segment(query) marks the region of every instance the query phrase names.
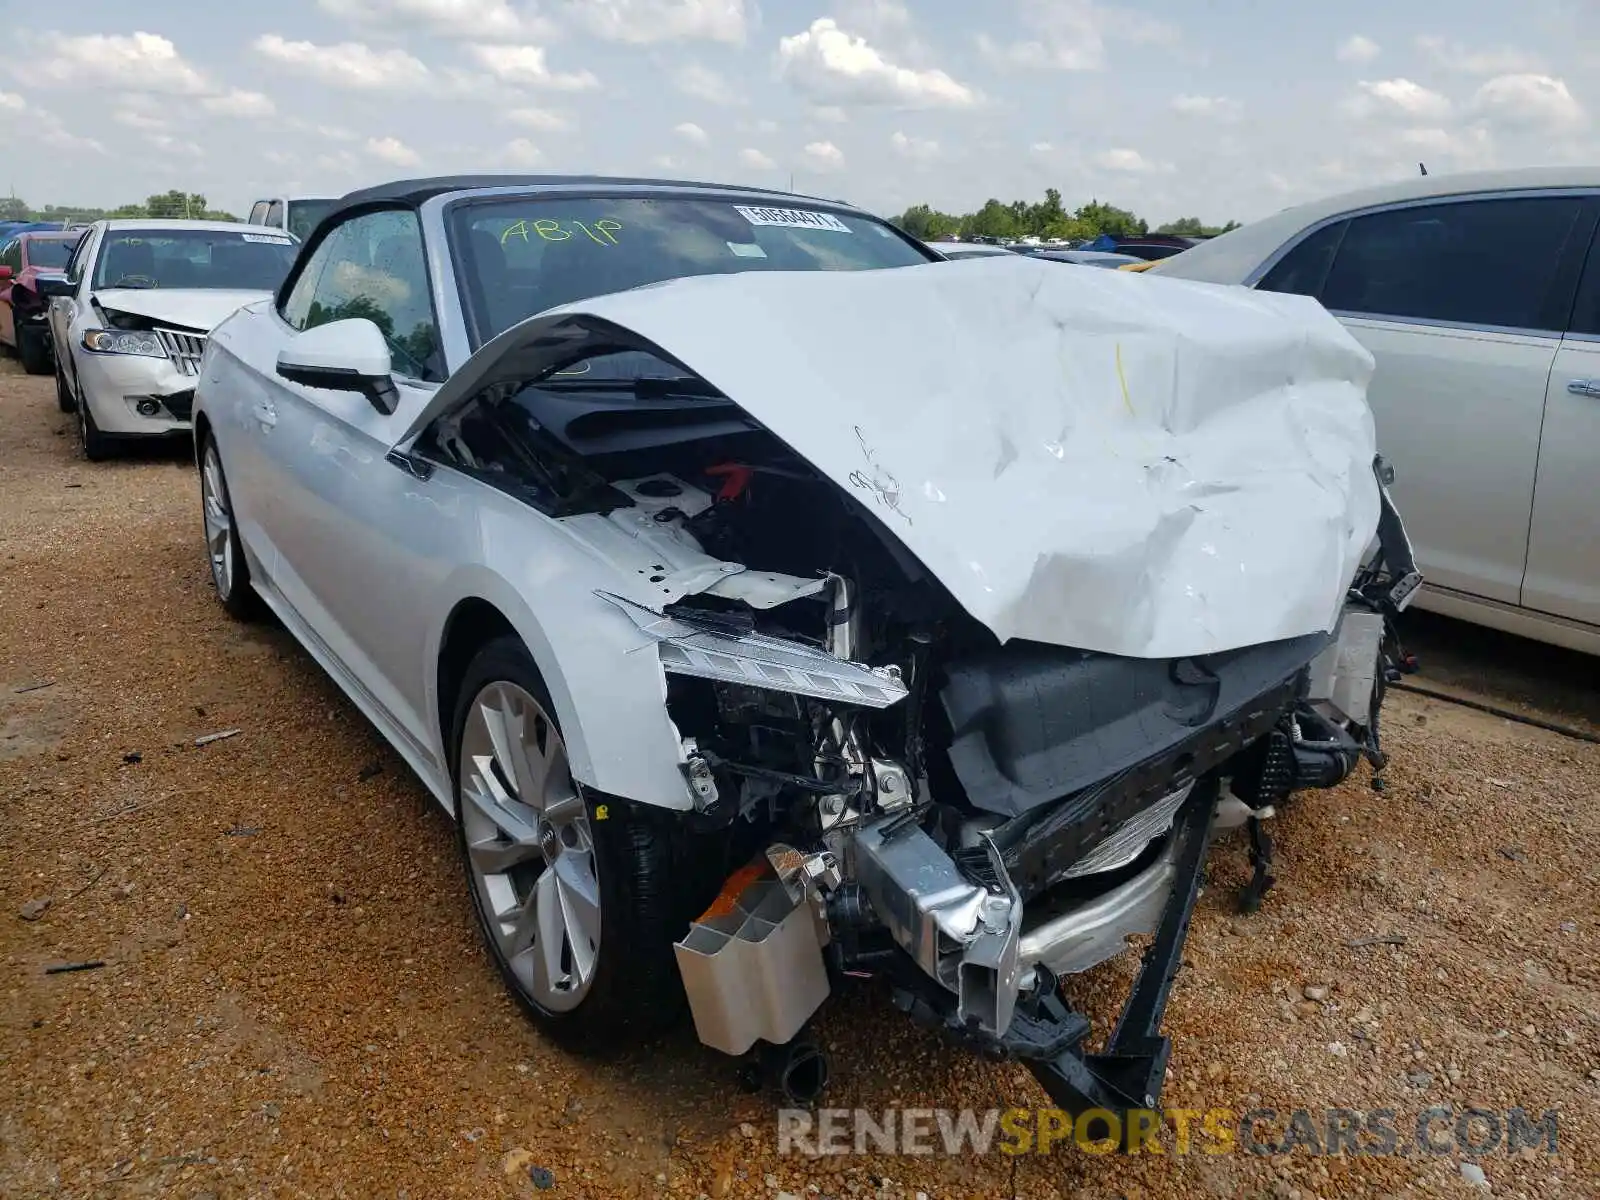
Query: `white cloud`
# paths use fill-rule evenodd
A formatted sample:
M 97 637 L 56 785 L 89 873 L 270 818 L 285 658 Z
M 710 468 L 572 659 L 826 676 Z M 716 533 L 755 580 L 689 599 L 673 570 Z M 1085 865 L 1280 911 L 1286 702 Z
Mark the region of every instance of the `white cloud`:
M 770 170 L 775 169 L 776 165 L 775 161 L 761 150 L 754 148 L 744 148 L 739 151 L 739 159 L 742 165 L 757 170 Z
M 118 88 L 133 91 L 172 94 L 204 94 L 213 88 L 204 74 L 181 57 L 173 43 L 164 37 L 143 31 L 128 35 L 100 35 L 66 36 L 55 32 L 44 36 L 46 52 L 41 58 L 20 60 L 16 68 L 27 79 L 82 88 Z
M 1183 35 L 1175 25 L 1126 9 L 1099 4 L 1091 0 L 1021 0 L 1021 20 L 1034 36 L 1008 44 L 999 44 L 985 34 L 978 35 L 978 47 L 990 58 L 1002 63 L 1038 69 L 1077 70 L 1099 70 L 1107 64 L 1107 41 L 1119 40 L 1138 45 L 1179 45 Z
M 692 122 L 683 122 L 674 127 L 673 133 L 696 145 L 706 145 L 709 141 L 709 136 L 703 128 Z
M 268 117 L 275 113 L 275 106 L 270 98 L 262 93 L 238 89 L 233 89 L 225 94 L 205 98 L 201 103 L 206 111 L 216 115 L 243 117 Z
M 25 100 L 18 94 L 0 91 L 0 109 L 15 112 L 26 110 L 28 106 Z
M 1538 57 L 1512 47 L 1505 46 L 1476 50 L 1470 50 L 1461 44 L 1436 36 L 1421 36 L 1416 39 L 1417 46 L 1432 64 L 1443 69 L 1478 75 L 1494 75 L 1536 73 L 1542 71 L 1543 65 Z
M 368 138 L 364 144 L 365 151 L 372 157 L 397 166 L 410 167 L 418 165 L 422 159 L 415 151 L 395 137 L 386 136 L 379 138 Z
M 258 54 L 281 66 L 330 86 L 356 90 L 398 90 L 422 86 L 429 78 L 428 68 L 418 59 L 398 48 L 377 50 L 358 42 L 320 45 L 305 41 L 288 41 L 276 34 L 266 34 L 256 39 L 252 46 Z
M 1341 62 L 1362 65 L 1369 63 L 1379 56 L 1381 49 L 1378 43 L 1361 34 L 1354 34 L 1340 43 L 1335 52 L 1336 59 Z
M 1574 98 L 1563 80 L 1540 74 L 1507 74 L 1487 81 L 1478 89 L 1473 101 L 1473 109 L 1487 118 L 1502 124 L 1522 126 L 1545 131 L 1569 129 L 1585 123 L 1586 114 L 1581 104 Z
M 1176 112 L 1188 116 L 1229 119 L 1238 115 L 1241 107 L 1237 101 L 1222 96 L 1190 95 L 1178 95 L 1172 100 L 1171 107 Z
M 544 157 L 536 145 L 528 139 L 519 137 L 511 140 L 504 148 L 504 158 L 511 165 L 521 167 L 532 167 L 540 164 Z
M 146 135 L 145 140 L 168 155 L 176 154 L 192 158 L 199 158 L 205 155 L 201 147 L 192 141 L 181 139 L 162 133 L 151 133 Z
M 167 130 L 169 123 L 164 118 L 153 116 L 135 109 L 120 109 L 111 115 L 113 121 L 123 126 L 144 132 L 155 132 Z
M 1345 110 L 1352 115 L 1362 117 L 1403 115 L 1411 119 L 1437 120 L 1450 116 L 1453 107 L 1446 97 L 1404 77 L 1377 81 L 1359 81 L 1357 94 L 1345 102 Z
M 834 105 L 822 105 L 809 108 L 809 114 L 814 120 L 831 124 L 844 124 L 849 122 L 849 116 L 844 108 Z
M 690 63 L 678 69 L 671 78 L 674 88 L 683 94 L 712 104 L 731 105 L 740 102 L 736 91 L 722 75 L 715 71 L 698 64 Z
M 1105 170 L 1131 174 L 1143 174 L 1171 170 L 1169 165 L 1151 161 L 1134 148 L 1110 148 L 1094 156 L 1093 161 L 1094 165 Z
M 594 36 L 623 43 L 640 44 L 677 40 L 707 40 L 736 44 L 744 42 L 753 19 L 754 5 L 742 0 L 565 0 L 565 9 L 569 16 Z
M 658 154 L 651 159 L 652 165 L 664 171 L 675 171 L 682 167 L 681 160 L 669 154 Z
M 890 105 L 912 108 L 964 108 L 978 104 L 979 95 L 938 68 L 918 70 L 891 63 L 863 39 L 841 29 L 832 18 L 816 19 L 807 31 L 780 39 L 777 65 L 781 75 L 800 90 L 818 101 L 866 105 Z
M 822 171 L 834 171 L 842 169 L 845 164 L 845 157 L 842 151 L 830 141 L 818 141 L 805 145 L 803 153 L 805 161 L 812 169 Z
M 599 85 L 596 77 L 587 70 L 566 73 L 552 72 L 547 65 L 544 48 L 532 45 L 477 44 L 470 48 L 474 57 L 501 81 L 508 84 L 533 86 L 551 90 L 572 91 L 591 89 Z
M 890 143 L 895 152 L 902 157 L 920 163 L 931 163 L 941 156 L 940 146 L 936 141 L 911 137 L 900 131 L 896 131 L 891 137 Z
M 543 132 L 562 132 L 571 129 L 573 124 L 572 120 L 563 114 L 544 109 L 524 107 L 508 110 L 502 114 L 502 118 L 507 122 Z
M 529 36 L 546 37 L 553 32 L 553 23 L 515 10 L 506 0 L 318 0 L 319 7 L 332 15 L 363 25 L 380 26 L 387 30 L 397 25 L 417 25 L 439 36 L 469 38 Z

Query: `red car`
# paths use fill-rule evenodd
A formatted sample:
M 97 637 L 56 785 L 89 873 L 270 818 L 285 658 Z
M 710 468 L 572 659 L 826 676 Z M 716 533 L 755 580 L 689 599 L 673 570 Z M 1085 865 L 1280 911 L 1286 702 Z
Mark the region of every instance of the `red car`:
M 47 319 L 49 300 L 39 289 L 40 277 L 62 277 L 71 253 L 81 235 L 81 231 L 66 232 L 26 232 L 13 237 L 0 248 L 0 343 L 12 347 L 28 374 L 44 374 L 52 371 L 53 355 Z

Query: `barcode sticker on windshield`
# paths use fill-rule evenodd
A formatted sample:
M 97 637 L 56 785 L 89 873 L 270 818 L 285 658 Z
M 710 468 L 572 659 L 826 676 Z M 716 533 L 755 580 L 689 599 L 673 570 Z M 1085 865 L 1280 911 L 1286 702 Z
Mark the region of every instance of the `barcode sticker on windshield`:
M 735 209 L 753 226 L 781 227 L 807 229 L 846 233 L 851 233 L 850 228 L 834 215 L 817 211 L 782 208 L 744 206 L 734 205 Z
M 284 245 L 293 245 L 292 241 L 286 238 L 268 235 L 244 233 L 240 235 L 245 242 Z

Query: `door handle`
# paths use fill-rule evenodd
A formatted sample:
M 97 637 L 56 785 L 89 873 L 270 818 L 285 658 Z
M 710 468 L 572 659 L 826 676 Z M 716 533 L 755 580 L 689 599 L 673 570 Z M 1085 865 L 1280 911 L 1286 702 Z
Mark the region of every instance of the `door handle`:
M 252 414 L 259 423 L 265 427 L 271 427 L 275 425 L 277 420 L 277 414 L 274 406 L 267 402 L 257 402 L 252 407 Z
M 1600 380 L 1592 379 L 1577 379 L 1570 381 L 1567 385 L 1567 391 L 1573 394 L 1600 398 Z

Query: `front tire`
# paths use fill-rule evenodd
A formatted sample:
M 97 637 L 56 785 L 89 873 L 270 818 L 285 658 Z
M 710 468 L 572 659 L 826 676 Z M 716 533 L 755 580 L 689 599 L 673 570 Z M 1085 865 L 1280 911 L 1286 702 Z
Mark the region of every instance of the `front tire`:
M 216 593 L 224 608 L 237 620 L 248 621 L 258 616 L 259 600 L 251 585 L 249 570 L 231 508 L 231 499 L 215 438 L 207 433 L 202 446 L 200 475 L 202 512 L 208 560 Z
M 80 393 L 76 398 L 75 407 L 78 414 L 80 441 L 84 457 L 91 462 L 104 462 L 113 456 L 115 447 L 110 438 L 99 430 L 87 399 Z
M 64 372 L 58 359 L 55 365 L 56 396 L 59 410 L 64 413 L 74 413 L 77 408 L 77 402 L 65 379 Z
M 17 330 L 17 351 L 19 360 L 25 372 L 32 375 L 40 375 L 48 373 L 51 368 L 51 357 L 44 335 L 39 332 L 22 328 Z
M 462 860 L 485 942 L 509 990 L 535 1021 L 557 1039 L 582 1049 L 616 1048 L 663 1032 L 681 1016 L 685 1000 L 671 945 L 686 928 L 687 881 L 674 871 L 670 820 L 623 802 L 599 800 L 571 778 L 564 742 L 545 686 L 526 648 L 514 637 L 503 637 L 487 644 L 468 667 L 454 715 L 452 740 L 458 837 Z

